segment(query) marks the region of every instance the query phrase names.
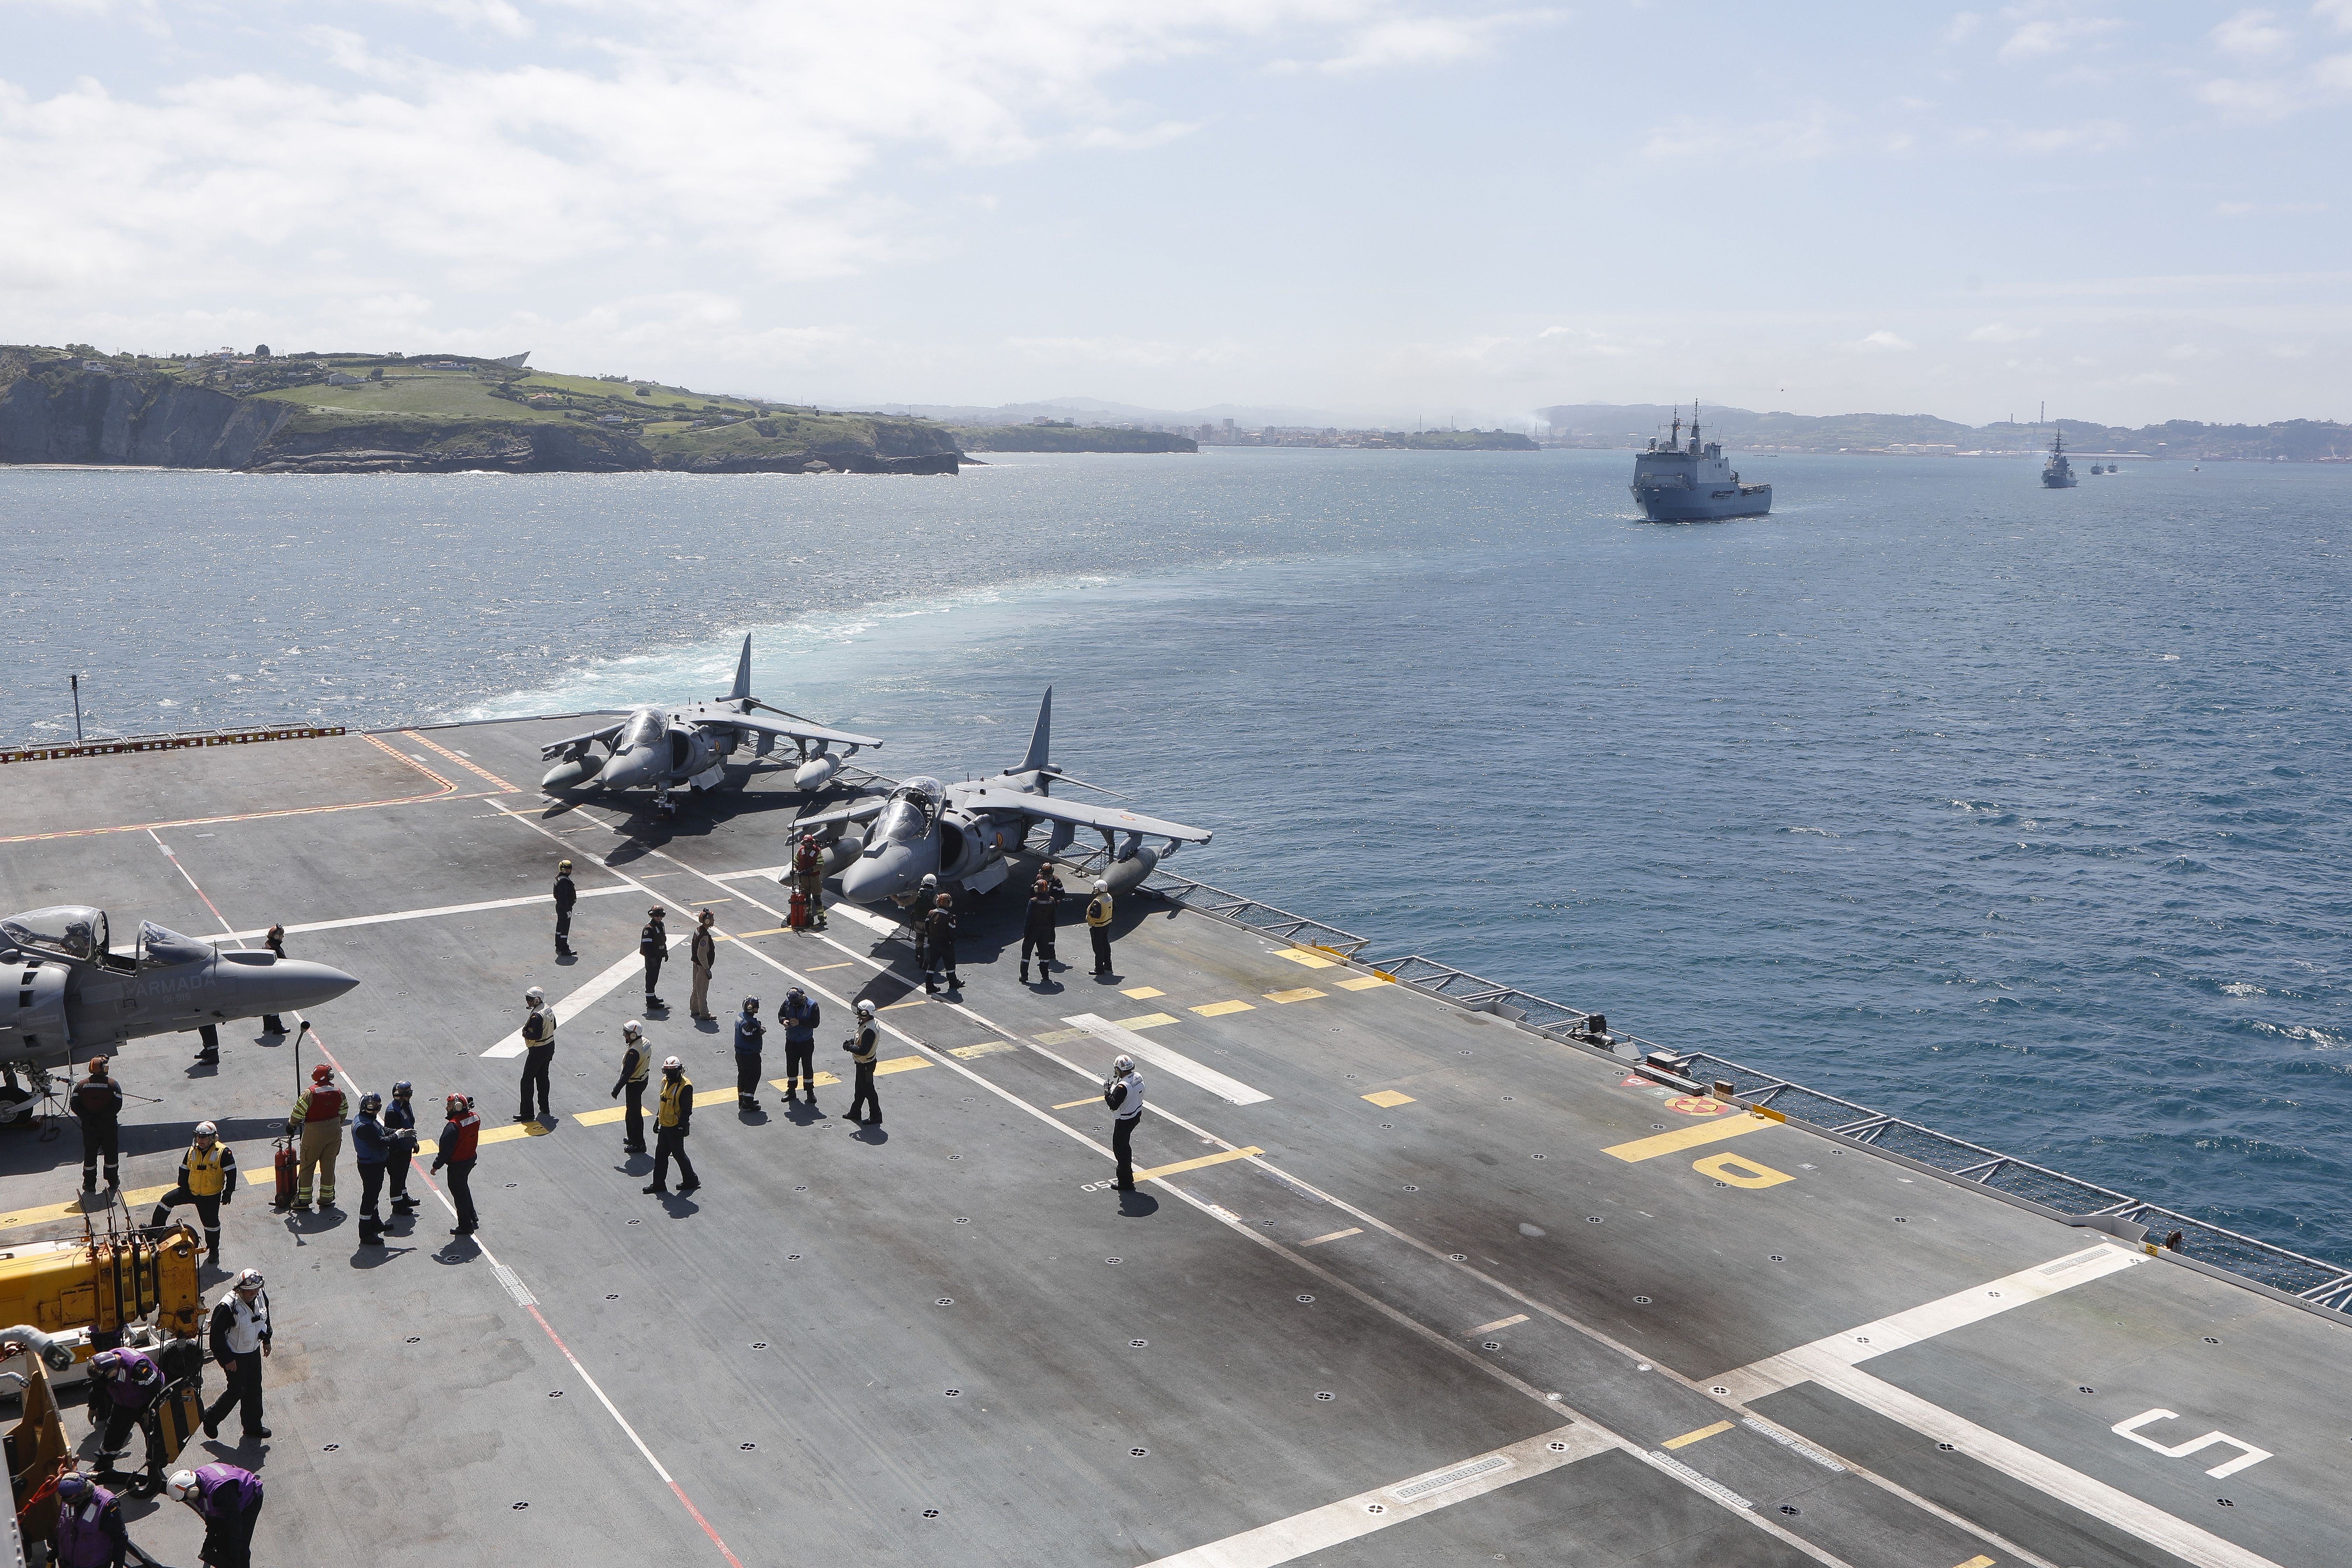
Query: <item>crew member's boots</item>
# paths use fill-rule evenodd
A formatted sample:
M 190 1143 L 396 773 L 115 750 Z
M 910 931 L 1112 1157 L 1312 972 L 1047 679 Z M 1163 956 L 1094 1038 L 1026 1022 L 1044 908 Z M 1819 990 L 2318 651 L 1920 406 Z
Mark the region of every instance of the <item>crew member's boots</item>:
M 294 1200 L 291 1205 L 292 1212 L 308 1214 L 311 1209 L 311 1185 L 308 1183 L 303 1183 L 298 1186 Z
M 216 1026 L 202 1026 L 199 1030 L 201 1047 L 194 1059 L 199 1064 L 215 1064 L 219 1062 L 218 1037 Z
M 220 1243 L 220 1230 L 215 1227 L 206 1229 L 204 1233 L 206 1246 L 205 1261 L 217 1267 Z
M 360 1222 L 360 1241 L 362 1246 L 383 1246 L 383 1227 L 381 1221 L 372 1216 L 362 1215 Z
M 1024 984 L 1028 984 L 1030 979 L 1028 964 L 1024 962 L 1019 968 L 1019 982 Z
M 320 1190 L 319 1205 L 322 1211 L 339 1211 L 336 1205 L 334 1188 L 331 1181 L 322 1184 Z

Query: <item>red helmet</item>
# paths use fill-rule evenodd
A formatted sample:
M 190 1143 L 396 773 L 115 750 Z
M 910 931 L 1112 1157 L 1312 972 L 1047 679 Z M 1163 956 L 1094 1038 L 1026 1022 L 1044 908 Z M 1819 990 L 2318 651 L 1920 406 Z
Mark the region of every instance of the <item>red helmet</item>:
M 454 1116 L 470 1109 L 472 1102 L 468 1097 L 461 1093 L 452 1092 L 446 1096 L 446 1105 L 448 1114 Z
M 314 1067 L 311 1072 L 311 1079 L 314 1083 L 328 1083 L 332 1078 L 334 1069 L 327 1064 L 320 1064 Z

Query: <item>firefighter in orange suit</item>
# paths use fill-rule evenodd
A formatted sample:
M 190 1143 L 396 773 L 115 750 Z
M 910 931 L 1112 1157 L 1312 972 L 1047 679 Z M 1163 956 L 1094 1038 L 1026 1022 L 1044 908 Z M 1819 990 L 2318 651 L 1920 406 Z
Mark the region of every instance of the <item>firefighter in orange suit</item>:
M 303 1214 L 311 1208 L 315 1184 L 318 1205 L 321 1209 L 335 1209 L 335 1163 L 341 1149 L 345 1096 L 333 1083 L 333 1068 L 322 1063 L 312 1069 L 310 1086 L 294 1103 L 287 1135 L 299 1138 L 299 1176 L 293 1211 Z

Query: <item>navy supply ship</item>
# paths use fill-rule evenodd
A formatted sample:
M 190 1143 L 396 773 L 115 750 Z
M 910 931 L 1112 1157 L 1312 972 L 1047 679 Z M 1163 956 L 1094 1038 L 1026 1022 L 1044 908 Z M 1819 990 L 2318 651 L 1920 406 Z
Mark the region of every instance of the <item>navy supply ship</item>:
M 2071 488 L 2078 485 L 2078 479 L 2063 450 L 2063 429 L 2054 431 L 2051 449 L 2041 476 L 2042 484 L 2047 488 Z
M 378 1568 L 1360 1568 L 1423 1563 L 1645 1568 L 2333 1568 L 2352 1541 L 2345 1413 L 2352 1405 L 2352 1274 L 1724 1058 L 1648 1047 L 1592 1015 L 1171 873 L 1114 896 L 1112 974 L 1087 973 L 1082 905 L 1101 856 L 1034 837 L 1006 886 L 959 897 L 961 983 L 928 995 L 895 906 L 828 900 L 826 930 L 794 929 L 785 888 L 794 818 L 840 803 L 730 759 L 730 784 L 660 817 L 649 797 L 548 798 L 545 751 L 619 713 L 352 733 L 284 730 L 0 753 L 0 915 L 70 902 L 245 957 L 280 922 L 289 962 L 332 965 L 360 983 L 333 1000 L 278 1005 L 288 1036 L 223 1006 L 216 1064 L 190 1064 L 193 1037 L 100 1041 L 127 1095 L 119 1200 L 81 1185 L 63 1072 L 0 1142 L 0 1321 L 69 1340 L 75 1383 L 92 1331 L 167 1334 L 185 1297 L 105 1232 L 150 1221 L 204 1120 L 238 1156 L 218 1261 L 197 1279 L 208 1310 L 244 1267 L 263 1272 L 276 1329 L 262 1374 L 270 1436 L 193 1433 L 166 1461 L 261 1471 L 257 1563 Z M 380 1247 L 364 1244 L 356 1172 L 321 1208 L 272 1213 L 272 1142 L 317 1065 L 351 1100 L 411 1080 L 423 1148 Z M 656 1060 L 679 1058 L 699 1188 L 660 1194 L 613 1091 L 630 1019 Z M 643 1005 L 641 944 L 652 906 L 666 908 L 677 985 L 699 910 L 715 914 L 713 1020 Z M 750 996 L 772 1020 L 793 986 L 822 1007 L 810 1095 L 784 1098 L 785 1050 L 739 1058 L 727 1018 Z M 1071 961 L 1025 984 L 1016 972 L 1032 857 L 1064 860 Z M 55 1467 L 100 1446 L 79 1407 L 64 1413 L 65 1450 L 11 1440 L 18 1523 L 47 1531 Z M 562 1020 L 544 1118 L 514 1121 L 529 985 Z M 1106 1083 L 1122 1055 L 1149 1080 L 1129 1192 L 1116 1191 Z M 189 1509 L 129 1496 L 131 1539 L 162 1563 L 194 1563 L 203 1526 Z M 882 1126 L 848 1121 L 857 1002 L 874 1004 Z M 438 1141 L 472 1148 L 478 1233 L 455 1237 Z M 577 885 L 562 957 L 550 883 L 565 859 Z M 444 1131 L 448 1094 L 474 1096 L 481 1124 Z
M 1649 521 L 1692 521 L 1765 515 L 1770 510 L 1771 487 L 1768 484 L 1744 486 L 1723 457 L 1719 442 L 1702 442 L 1696 403 L 1687 444 L 1680 437 L 1682 423 L 1677 413 L 1667 443 L 1661 447 L 1653 437 L 1649 449 L 1638 455 L 1632 492 Z

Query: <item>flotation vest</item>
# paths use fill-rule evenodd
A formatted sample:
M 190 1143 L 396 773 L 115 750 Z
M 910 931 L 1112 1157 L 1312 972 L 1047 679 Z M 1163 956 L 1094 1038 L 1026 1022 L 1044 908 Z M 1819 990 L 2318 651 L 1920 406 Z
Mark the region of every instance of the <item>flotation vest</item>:
M 690 1080 L 681 1076 L 673 1081 L 666 1078 L 660 1094 L 656 1125 L 662 1128 L 674 1128 L 679 1125 L 681 1100 L 690 1105 L 693 1088 Z
M 450 1125 L 456 1129 L 456 1136 L 450 1140 L 445 1153 L 447 1163 L 470 1162 L 477 1158 L 481 1119 L 470 1110 L 450 1119 Z
M 186 1185 L 190 1194 L 200 1196 L 216 1195 L 224 1190 L 223 1146 L 216 1139 L 209 1151 L 193 1142 L 184 1159 L 187 1174 Z
M 306 1122 L 340 1121 L 344 1107 L 343 1091 L 331 1084 L 317 1084 L 304 1097 L 304 1110 L 303 1119 Z

